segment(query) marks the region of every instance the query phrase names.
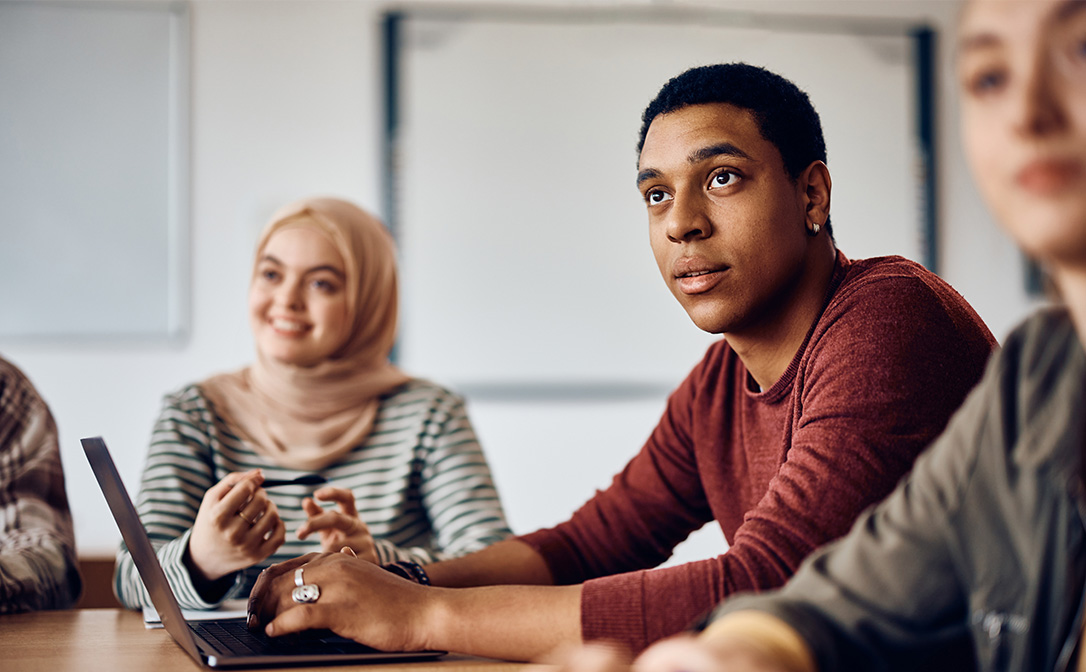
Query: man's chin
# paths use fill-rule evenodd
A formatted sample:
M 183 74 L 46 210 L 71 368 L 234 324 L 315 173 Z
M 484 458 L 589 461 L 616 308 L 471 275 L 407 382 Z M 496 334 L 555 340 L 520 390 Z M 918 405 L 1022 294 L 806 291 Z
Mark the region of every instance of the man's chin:
M 703 331 L 712 334 L 722 335 L 734 330 L 736 323 L 735 317 L 730 315 L 722 314 L 716 311 L 709 311 L 694 309 L 687 311 L 688 315 L 696 326 Z

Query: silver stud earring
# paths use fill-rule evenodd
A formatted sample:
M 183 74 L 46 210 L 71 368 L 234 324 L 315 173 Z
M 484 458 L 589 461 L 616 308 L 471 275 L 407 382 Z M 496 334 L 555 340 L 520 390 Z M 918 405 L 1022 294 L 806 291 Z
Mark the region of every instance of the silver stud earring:
M 813 223 L 809 231 L 809 235 L 813 237 L 818 235 L 821 229 L 821 225 L 817 223 Z

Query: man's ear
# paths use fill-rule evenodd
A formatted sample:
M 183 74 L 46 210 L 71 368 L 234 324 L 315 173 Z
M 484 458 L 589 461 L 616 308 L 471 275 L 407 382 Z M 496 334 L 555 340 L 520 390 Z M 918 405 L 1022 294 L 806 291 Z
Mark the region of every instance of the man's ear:
M 800 174 L 799 183 L 804 192 L 805 198 L 805 225 L 809 232 L 817 233 L 820 228 L 824 226 L 829 218 L 832 182 L 828 168 L 823 161 L 815 160 Z

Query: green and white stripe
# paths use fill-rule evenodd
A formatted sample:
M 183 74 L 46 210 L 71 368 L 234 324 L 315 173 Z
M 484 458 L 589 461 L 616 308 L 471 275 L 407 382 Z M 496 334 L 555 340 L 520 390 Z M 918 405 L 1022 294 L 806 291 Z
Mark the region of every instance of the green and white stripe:
M 510 536 L 490 472 L 460 397 L 430 382 L 415 379 L 383 399 L 370 437 L 339 462 L 320 472 L 332 485 L 353 491 L 359 514 L 375 538 L 381 563 L 409 559 L 423 564 L 472 552 Z M 271 464 L 230 431 L 196 384 L 165 398 L 163 410 L 154 430 L 136 507 L 182 608 L 214 608 L 199 596 L 181 559 L 204 492 L 230 472 L 261 468 L 269 479 L 292 479 L 305 473 Z M 267 565 L 320 549 L 319 534 L 300 542 L 293 533 L 306 518 L 301 502 L 320 486 L 293 485 L 267 490 L 287 528 L 287 540 L 268 560 L 241 572 L 223 599 L 247 596 L 259 571 Z M 114 589 L 123 605 L 135 609 L 151 603 L 124 544 L 118 552 Z

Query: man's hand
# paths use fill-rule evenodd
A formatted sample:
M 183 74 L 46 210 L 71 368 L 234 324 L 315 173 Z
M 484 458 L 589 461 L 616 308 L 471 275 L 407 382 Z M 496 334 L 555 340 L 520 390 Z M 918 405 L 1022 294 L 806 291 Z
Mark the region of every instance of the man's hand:
M 195 570 L 208 582 L 213 582 L 229 574 L 250 566 L 270 556 L 285 540 L 285 527 L 278 514 L 277 508 L 260 485 L 263 481 L 262 472 L 255 471 L 230 473 L 205 493 L 189 538 L 188 554 Z
M 347 489 L 329 486 L 321 488 L 314 492 L 314 499 L 322 501 L 335 501 L 339 510 L 326 510 L 311 498 L 304 498 L 303 506 L 308 516 L 308 520 L 299 527 L 296 534 L 302 541 L 315 531 L 320 533 L 322 551 L 335 552 L 346 546 L 352 549 L 358 557 L 373 563 L 378 561 L 374 540 L 365 523 L 359 518 L 353 493 Z
M 268 567 L 258 578 L 251 593 L 248 609 L 250 630 L 262 629 L 269 636 L 276 637 L 309 629 L 326 628 L 340 635 L 384 651 L 409 651 L 429 649 L 423 624 L 433 589 L 410 582 L 355 556 L 348 547 L 339 553 L 313 553 Z M 295 604 L 291 595 L 295 585 L 295 569 L 303 567 L 303 582 L 318 586 L 320 594 L 315 603 Z

